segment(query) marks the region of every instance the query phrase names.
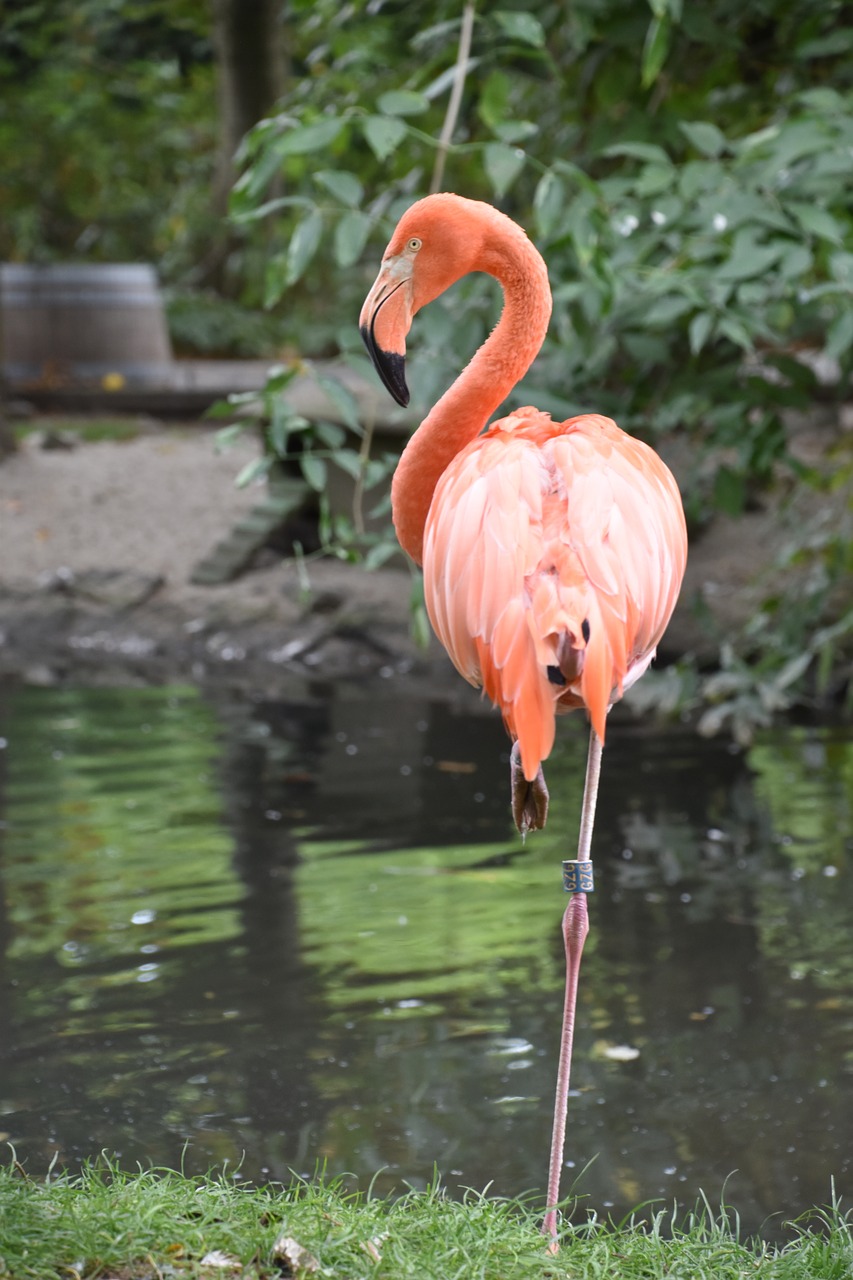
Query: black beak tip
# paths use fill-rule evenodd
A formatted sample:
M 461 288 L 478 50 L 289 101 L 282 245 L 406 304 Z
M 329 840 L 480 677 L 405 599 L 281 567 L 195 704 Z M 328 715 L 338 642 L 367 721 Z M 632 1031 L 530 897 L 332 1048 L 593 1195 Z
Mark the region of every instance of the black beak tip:
M 369 355 L 384 385 L 395 401 L 402 407 L 408 407 L 410 396 L 405 377 L 405 357 L 397 353 L 383 351 L 375 342 L 371 327 L 362 324 L 360 332 Z
M 399 355 L 392 354 L 387 356 L 388 366 L 388 377 L 386 385 L 397 403 L 402 407 L 408 407 L 410 396 L 405 377 L 405 358 Z

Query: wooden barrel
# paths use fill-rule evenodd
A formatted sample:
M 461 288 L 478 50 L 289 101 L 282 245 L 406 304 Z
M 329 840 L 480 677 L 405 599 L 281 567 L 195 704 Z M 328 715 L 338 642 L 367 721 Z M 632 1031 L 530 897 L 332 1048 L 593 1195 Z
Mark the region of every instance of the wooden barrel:
M 53 264 L 39 265 L 0 263 L 0 359 L 3 374 L 11 385 L 32 383 L 58 385 L 100 382 L 111 377 L 123 383 L 141 385 L 168 385 L 172 358 L 161 293 L 154 269 L 147 264 Z

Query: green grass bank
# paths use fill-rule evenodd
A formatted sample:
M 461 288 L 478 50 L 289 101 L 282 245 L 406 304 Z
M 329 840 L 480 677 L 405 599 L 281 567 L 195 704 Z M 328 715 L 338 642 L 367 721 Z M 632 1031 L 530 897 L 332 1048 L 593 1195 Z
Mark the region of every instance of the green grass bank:
M 539 1215 L 528 1205 L 472 1193 L 461 1203 L 445 1197 L 440 1188 L 389 1199 L 347 1191 L 345 1182 L 295 1182 L 289 1187 L 241 1187 L 225 1175 L 191 1178 L 164 1169 L 132 1173 L 107 1165 L 44 1180 L 31 1177 L 15 1162 L 0 1171 L 0 1276 L 5 1280 L 176 1280 L 186 1277 L 256 1280 L 309 1277 L 356 1280 L 362 1277 L 428 1280 L 583 1280 L 608 1277 L 630 1280 L 735 1280 L 754 1276 L 766 1280 L 845 1280 L 853 1275 L 853 1231 L 850 1218 L 839 1206 L 814 1211 L 788 1228 L 790 1238 L 782 1245 L 740 1238 L 735 1215 L 706 1209 L 685 1214 L 656 1207 L 639 1208 L 628 1223 L 606 1224 L 577 1212 L 573 1224 L 565 1227 L 560 1255 L 550 1258 L 539 1230 Z

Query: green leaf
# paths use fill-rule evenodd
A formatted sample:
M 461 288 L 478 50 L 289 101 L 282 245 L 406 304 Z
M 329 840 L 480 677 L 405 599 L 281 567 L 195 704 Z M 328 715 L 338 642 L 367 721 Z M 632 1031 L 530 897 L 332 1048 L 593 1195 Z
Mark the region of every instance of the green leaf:
M 343 445 L 346 439 L 346 432 L 340 424 L 321 420 L 314 424 L 314 432 L 318 440 L 332 450 L 339 450 Z
M 830 258 L 830 270 L 832 278 L 839 286 L 853 291 L 853 253 L 843 251 L 833 253 Z
M 421 601 L 411 603 L 411 632 L 416 646 L 422 650 L 428 649 L 431 636 L 431 629 L 425 606 Z
M 263 455 L 247 463 L 238 474 L 234 482 L 236 487 L 243 488 L 267 475 L 275 459 L 272 455 Z
M 828 127 L 822 120 L 816 117 L 807 118 L 788 122 L 781 126 L 778 135 L 769 149 L 768 168 L 771 175 L 778 181 L 780 172 L 787 170 L 792 163 L 804 157 L 818 158 L 826 149 L 829 139 Z
M 670 189 L 675 181 L 678 173 L 677 169 L 671 165 L 647 164 L 643 168 L 637 178 L 634 188 L 637 195 L 641 197 L 654 196 Z
M 236 182 L 229 202 L 239 210 L 246 200 L 253 201 L 264 191 L 274 176 L 279 173 L 282 167 L 283 154 L 279 145 L 269 146 L 251 166 L 240 177 Z
M 736 154 L 742 154 L 763 146 L 778 137 L 780 130 L 780 126 L 774 124 L 745 135 L 732 144 Z
M 349 390 L 337 379 L 330 376 L 318 374 L 315 379 L 318 385 L 338 410 L 342 422 L 358 435 L 362 434 L 358 402 Z
M 778 690 L 785 689 L 797 681 L 804 673 L 812 661 L 813 653 L 807 650 L 789 659 L 773 677 L 772 684 Z
M 353 173 L 343 170 L 322 170 L 314 173 L 314 180 L 322 186 L 336 199 L 341 203 L 354 208 L 359 205 L 363 199 L 364 189 L 361 180 Z
M 487 143 L 484 149 L 484 162 L 486 172 L 496 196 L 502 198 L 522 170 L 526 159 L 525 152 L 518 148 L 514 148 L 498 142 Z
M 277 396 L 273 402 L 271 419 L 267 431 L 268 442 L 276 456 L 280 458 L 286 454 L 290 425 L 291 413 L 285 400 Z
M 845 308 L 833 321 L 830 325 L 827 332 L 827 338 L 824 350 L 827 356 L 834 359 L 841 359 L 853 346 L 853 310 Z
M 391 90 L 381 95 L 377 103 L 378 108 L 386 116 L 402 116 L 419 115 L 429 109 L 430 102 L 423 94 L 408 90 Z
M 335 230 L 334 243 L 335 260 L 339 267 L 346 268 L 353 265 L 361 256 L 372 227 L 372 220 L 369 215 L 359 210 L 350 210 L 340 218 Z
M 317 492 L 321 492 L 325 489 L 327 476 L 327 466 L 324 459 L 307 451 L 300 456 L 300 467 L 307 483 Z
M 550 237 L 565 212 L 567 196 L 563 181 L 552 171 L 548 171 L 538 182 L 534 197 L 534 213 L 539 234 L 546 238 Z
M 604 149 L 601 154 L 606 157 L 627 157 L 647 161 L 655 164 L 664 165 L 670 164 L 670 157 L 663 148 L 655 144 L 630 141 L 611 145 Z
M 496 69 L 487 76 L 480 92 L 477 107 L 478 115 L 489 128 L 493 129 L 505 120 L 509 109 L 509 99 L 512 86 L 512 82 L 506 73 Z
M 444 40 L 459 32 L 459 19 L 457 17 L 436 22 L 420 29 L 411 37 L 411 45 L 413 49 L 419 49 L 434 42 Z
M 536 48 L 545 48 L 545 31 L 539 19 L 527 12 L 498 10 L 491 15 L 510 38 L 530 45 Z
M 710 312 L 702 312 L 695 315 L 691 320 L 688 331 L 691 354 L 698 355 L 704 347 L 712 332 L 715 320 L 715 316 Z
M 671 295 L 657 299 L 644 309 L 644 323 L 651 328 L 669 328 L 688 311 L 692 309 L 693 303 L 682 295 Z
M 494 125 L 493 131 L 500 140 L 506 143 L 511 144 L 525 141 L 539 133 L 539 126 L 530 121 L 522 120 L 505 120 Z
M 287 253 L 286 286 L 291 286 L 299 280 L 314 256 L 319 246 L 322 234 L 323 220 L 319 212 L 315 210 L 298 224 L 291 238 Z
M 835 89 L 827 85 L 821 85 L 804 91 L 797 95 L 798 102 L 824 115 L 833 115 L 845 110 L 847 105 L 847 99 Z M 845 32 L 846 42 L 853 49 L 853 27 L 848 27 Z
M 754 233 L 751 228 L 743 228 L 735 237 L 730 256 L 720 267 L 717 272 L 717 278 L 726 281 L 739 281 L 761 276 L 784 255 L 790 242 L 786 240 L 780 240 L 767 244 L 761 244 L 756 241 Z
M 344 121 L 337 117 L 330 117 L 305 125 L 299 125 L 285 133 L 276 140 L 274 150 L 279 157 L 316 152 L 326 147 L 336 140 L 343 127 Z
M 689 161 L 678 170 L 678 188 L 684 199 L 691 202 L 704 193 L 710 191 L 716 194 L 719 189 L 721 177 L 720 165 L 707 160 L 699 161 Z
M 571 237 L 576 255 L 580 263 L 585 266 L 591 262 L 598 242 L 598 231 L 596 215 L 596 205 L 592 196 L 583 193 L 571 201 L 566 209 L 566 230 Z M 591 293 L 588 287 L 579 288 L 577 296 L 582 306 L 588 306 L 592 303 L 600 304 L 598 296 Z M 591 323 L 594 317 L 590 316 Z
M 266 309 L 275 305 L 287 288 L 287 257 L 283 254 L 274 254 L 266 263 L 264 271 L 264 285 L 263 304 Z
M 793 243 L 785 251 L 784 255 L 779 260 L 778 271 L 780 278 L 786 281 L 792 281 L 810 274 L 813 266 L 813 255 L 805 245 Z
M 799 202 L 789 202 L 786 207 L 803 229 L 808 233 L 836 245 L 843 245 L 845 238 L 838 222 L 828 211 L 813 203 Z
M 752 339 L 746 326 L 738 319 L 730 315 L 723 315 L 718 322 L 718 329 L 722 336 L 726 337 L 737 346 L 747 351 L 751 351 L 753 347 Z
M 313 207 L 313 201 L 301 196 L 287 197 L 277 197 L 264 202 L 259 205 L 250 205 L 248 194 L 245 200 L 235 201 L 229 199 L 229 216 L 232 221 L 244 224 L 262 219 L 284 208 L 301 208 Z
M 400 552 L 400 548 L 396 541 L 389 538 L 376 544 L 369 549 L 364 560 L 364 567 L 368 570 L 374 570 L 379 568 Z
M 647 370 L 652 367 L 666 361 L 669 354 L 669 345 L 664 337 L 659 334 L 626 331 L 622 335 L 622 342 L 631 357 Z
M 355 450 L 349 449 L 338 449 L 335 453 L 334 462 L 354 480 L 359 480 L 361 476 L 363 467 L 361 457 Z
M 246 428 L 246 423 L 237 423 L 218 429 L 215 434 L 215 449 L 217 453 L 226 451 L 233 446 L 242 435 Z M 219 406 L 215 406 L 204 416 L 214 416 L 214 410 L 222 407 L 223 402 L 219 402 Z
M 387 458 L 368 459 L 365 468 L 365 482 L 367 488 L 371 488 L 389 479 L 393 473 L 396 463 L 394 459 Z
M 700 121 L 692 122 L 681 121 L 678 126 L 691 145 L 703 155 L 710 158 L 715 158 L 722 154 L 727 148 L 727 139 L 720 129 L 713 123 Z
M 714 483 L 714 502 L 717 508 L 729 515 L 736 516 L 742 512 L 745 506 L 746 490 L 743 475 L 735 472 L 726 466 L 721 466 L 716 475 Z
M 809 59 L 825 57 L 832 57 L 847 53 L 853 52 L 853 27 L 847 26 L 834 31 L 827 35 L 803 42 L 794 49 L 794 56 L 800 59 Z
M 655 83 L 664 65 L 669 49 L 671 33 L 671 20 L 668 12 L 653 19 L 647 31 L 642 58 L 641 83 L 643 88 L 648 89 Z
M 433 101 L 449 90 L 459 74 L 467 77 L 479 66 L 481 59 L 477 57 L 469 57 L 463 65 L 460 72 L 455 63 L 448 67 L 437 76 L 423 91 L 428 100 Z
M 376 158 L 381 163 L 387 160 L 394 152 L 408 132 L 405 123 L 399 119 L 394 117 L 372 115 L 365 118 L 363 122 L 364 135 Z

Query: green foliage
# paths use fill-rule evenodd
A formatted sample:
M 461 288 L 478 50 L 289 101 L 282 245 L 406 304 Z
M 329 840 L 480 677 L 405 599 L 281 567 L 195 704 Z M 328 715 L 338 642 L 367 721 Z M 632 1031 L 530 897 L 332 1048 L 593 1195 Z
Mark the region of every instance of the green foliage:
M 853 32 L 836 25 L 840 9 L 766 1 L 760 11 L 721 0 L 700 10 L 676 0 L 600 0 L 566 15 L 545 3 L 526 13 L 486 7 L 478 14 L 461 119 L 447 161 L 446 188 L 495 201 L 527 226 L 548 260 L 555 302 L 551 331 L 539 360 L 511 400 L 536 403 L 559 417 L 595 408 L 646 439 L 689 434 L 693 460 L 684 498 L 695 531 L 717 510 L 736 516 L 785 473 L 800 483 L 814 480 L 789 454 L 785 416 L 826 394 L 815 370 L 822 364 L 842 394 L 853 371 L 853 192 L 848 179 L 853 138 L 853 93 L 845 51 L 853 46 Z M 297 84 L 280 112 L 257 127 L 245 143 L 233 214 L 243 226 L 272 217 L 278 246 L 265 263 L 264 300 L 273 306 L 288 292 L 328 318 L 328 329 L 314 321 L 304 337 L 348 338 L 369 276 L 353 270 L 368 245 L 384 241 L 403 208 L 429 188 L 458 41 L 459 5 L 434 4 L 415 30 L 396 17 L 360 25 L 357 16 L 320 3 L 317 20 L 300 26 L 307 66 L 323 68 L 317 82 Z M 829 689 L 828 648 L 841 661 L 851 630 L 830 606 L 850 547 L 848 532 L 833 550 L 800 546 L 821 582 L 804 609 L 786 597 L 770 602 L 724 662 L 746 700 L 718 720 L 762 719 L 801 692 L 807 667 Z M 488 283 L 469 280 L 422 316 L 414 337 L 413 398 L 425 409 L 489 329 L 497 305 Z M 369 68 L 368 91 L 353 84 Z
M 155 260 L 167 279 L 187 272 L 202 253 L 215 224 L 208 210 L 215 138 L 213 71 L 207 5 L 203 0 L 134 0 L 120 4 L 99 0 L 57 0 L 17 5 L 5 14 L 0 37 L 0 73 L 4 86 L 0 122 L 0 148 L 5 162 L 0 190 L 0 259 L 34 261 L 84 256 L 92 260 Z
M 263 312 L 231 299 L 226 299 L 211 291 L 175 288 L 169 291 L 166 297 L 167 320 L 174 350 L 178 356 L 186 352 L 223 357 L 272 358 L 286 341 L 286 329 L 280 317 L 271 312 Z
M 270 476 L 276 470 L 300 476 L 316 494 L 319 511 L 318 529 L 321 553 L 364 564 L 367 569 L 377 568 L 401 552 L 388 519 L 390 510 L 388 487 L 398 456 L 384 452 L 376 456 L 372 448 L 372 429 L 361 426 L 357 402 L 343 381 L 305 362 L 273 366 L 260 392 L 235 393 L 212 407 L 210 417 L 237 419 L 218 433 L 219 448 L 226 448 L 244 430 L 251 427 L 260 432 L 263 447 L 261 455 L 242 470 L 235 481 L 240 487 Z M 315 413 L 310 419 L 295 408 L 288 390 L 298 376 L 310 377 L 324 394 L 330 410 L 328 418 Z M 350 512 L 333 511 L 329 498 L 330 466 L 345 474 L 354 486 Z M 378 531 L 368 526 L 381 516 L 382 524 Z M 352 435 L 360 441 L 359 449 L 352 448 Z M 374 490 L 382 492 L 378 502 Z
M 853 1260 L 850 1220 L 834 1205 L 795 1224 L 791 1241 L 780 1247 L 740 1240 L 735 1217 L 700 1206 L 691 1214 L 639 1209 L 628 1223 L 604 1224 L 591 1215 L 564 1229 L 563 1251 L 556 1260 L 546 1252 L 534 1207 L 470 1191 L 461 1203 L 447 1199 L 437 1181 L 425 1192 L 411 1191 L 393 1200 L 351 1191 L 343 1180 L 294 1180 L 289 1187 L 247 1187 L 234 1184 L 225 1174 L 193 1179 L 165 1169 L 130 1173 L 103 1159 L 77 1177 L 60 1174 L 43 1182 L 29 1176 L 14 1159 L 0 1174 L 0 1221 L 4 1248 L 0 1276 L 48 1279 L 75 1274 L 84 1280 L 119 1271 L 130 1280 L 157 1272 L 179 1277 L 218 1275 L 258 1280 L 285 1275 L 337 1277 L 460 1277 L 493 1280 L 510 1275 L 520 1280 L 544 1280 L 569 1266 L 573 1274 L 651 1280 L 677 1275 L 702 1280 L 738 1280 L 746 1274 L 765 1280 L 831 1280 L 849 1273 Z

